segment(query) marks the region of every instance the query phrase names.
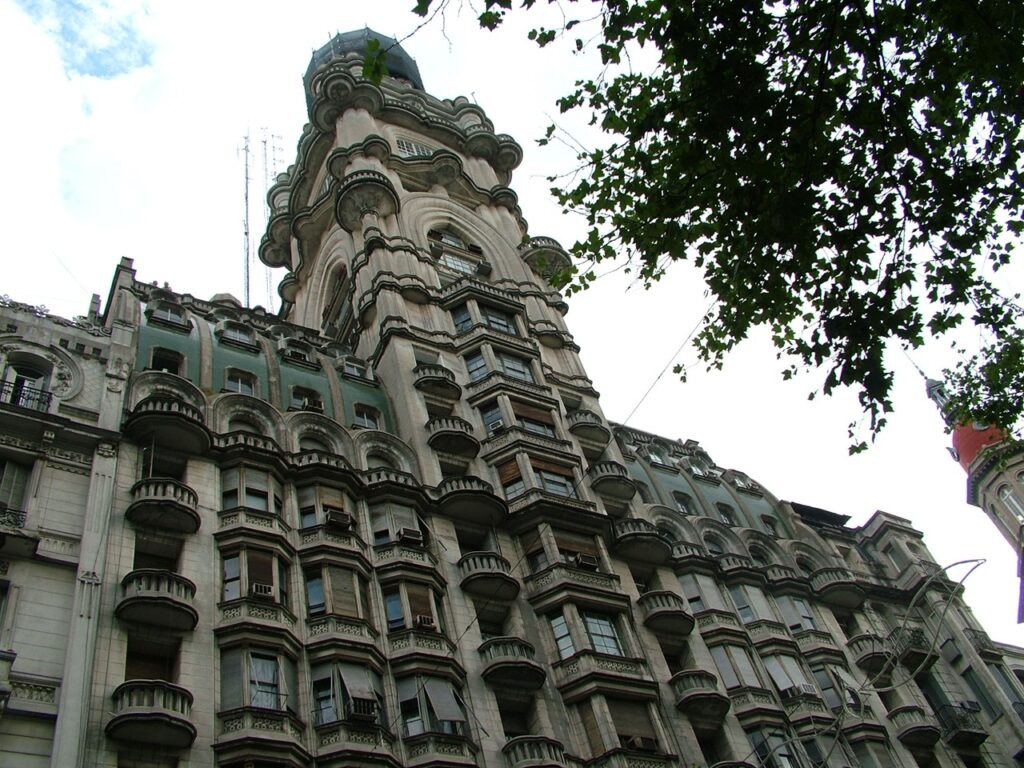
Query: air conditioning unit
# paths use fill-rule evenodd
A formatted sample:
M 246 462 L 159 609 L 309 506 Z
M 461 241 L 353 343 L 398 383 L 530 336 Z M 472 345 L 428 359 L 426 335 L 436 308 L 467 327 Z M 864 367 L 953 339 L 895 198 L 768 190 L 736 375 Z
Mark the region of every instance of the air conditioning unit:
M 401 528 L 398 532 L 398 538 L 401 543 L 422 545 L 423 541 L 423 534 L 419 529 L 413 528 Z
M 414 620 L 415 627 L 419 629 L 424 629 L 433 630 L 437 628 L 433 617 L 428 615 L 417 615 Z
M 346 719 L 352 721 L 371 722 L 375 722 L 377 718 L 377 701 L 373 699 L 353 698 L 348 703 L 346 713 Z
M 965 710 L 972 712 L 977 713 L 981 712 L 981 707 L 978 701 L 971 700 L 965 700 L 960 702 L 960 707 Z
M 651 737 L 637 736 L 626 736 L 622 738 L 624 748 L 638 751 L 651 752 L 657 751 L 658 745 L 657 740 Z
M 807 683 L 800 683 L 785 689 L 780 692 L 780 697 L 784 700 L 805 696 L 817 696 L 817 690 L 814 685 Z
M 475 270 L 477 274 L 485 277 L 490 275 L 492 271 L 492 265 L 486 261 L 482 261 L 477 264 Z
M 274 599 L 274 588 L 273 584 L 255 582 L 250 585 L 250 594 L 254 597 L 262 599 Z
M 504 431 L 505 427 L 504 423 L 502 419 L 495 419 L 488 424 L 488 434 L 492 436 Z
M 583 569 L 595 571 L 598 570 L 599 565 L 599 561 L 597 557 L 587 554 L 579 553 L 574 556 L 574 562 L 576 566 Z
M 335 529 L 349 531 L 353 526 L 353 519 L 352 515 L 345 511 L 340 509 L 327 508 L 326 510 L 325 519 L 327 526 Z

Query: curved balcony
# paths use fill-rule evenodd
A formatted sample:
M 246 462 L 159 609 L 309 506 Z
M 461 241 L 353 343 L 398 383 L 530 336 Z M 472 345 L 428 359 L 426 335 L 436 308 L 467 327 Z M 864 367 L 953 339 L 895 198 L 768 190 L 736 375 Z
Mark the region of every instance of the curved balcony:
M 492 526 L 500 523 L 506 515 L 507 507 L 505 499 L 496 495 L 491 484 L 477 477 L 468 475 L 445 479 L 437 488 L 437 504 L 441 513 L 449 517 Z
M 748 636 L 745 629 L 734 612 L 718 609 L 706 609 L 695 614 L 694 618 L 698 629 L 703 636 L 713 636 L 721 634 L 728 635 L 738 639 L 746 640 Z
M 882 671 L 889 656 L 889 648 L 885 640 L 875 633 L 864 633 L 854 636 L 848 640 L 847 646 L 859 668 L 871 675 L 875 675 Z
M 414 376 L 413 385 L 416 389 L 431 395 L 447 400 L 458 400 L 462 394 L 462 390 L 456 381 L 454 373 L 443 366 L 434 364 L 420 364 L 415 367 L 413 371 Z
M 794 633 L 794 637 L 802 653 L 807 656 L 827 655 L 836 656 L 841 656 L 841 652 L 830 634 L 821 630 L 803 629 Z
M 975 710 L 956 705 L 944 705 L 939 707 L 936 713 L 940 722 L 944 741 L 952 747 L 961 748 L 976 749 L 987 740 L 988 735 Z
M 826 567 L 814 571 L 810 577 L 811 586 L 820 600 L 829 604 L 845 608 L 858 608 L 863 604 L 865 597 L 864 591 L 857 585 L 849 571 L 843 568 L 835 567 Z
M 148 478 L 139 481 L 132 486 L 131 491 L 132 500 L 125 512 L 127 519 L 136 524 L 154 527 L 176 532 L 194 533 L 200 528 L 200 518 L 197 511 L 198 499 L 196 492 L 183 483 L 167 478 Z
M 590 459 L 598 459 L 611 440 L 611 431 L 597 415 L 587 410 L 578 410 L 568 414 L 566 420 L 569 431 L 579 440 L 585 454 Z
M 509 562 L 498 553 L 484 551 L 467 553 L 457 562 L 461 579 L 460 585 L 464 591 L 471 595 L 497 601 L 513 601 L 519 594 L 520 584 L 511 574 L 511 567 Z
M 479 453 L 480 443 L 474 434 L 472 424 L 458 417 L 448 416 L 443 416 L 430 419 L 425 426 L 428 434 L 427 439 L 428 444 L 435 450 L 467 458 L 474 458 Z
M 171 448 L 191 454 L 202 454 L 210 449 L 211 437 L 204 424 L 202 410 L 173 393 L 161 392 L 150 395 L 142 400 L 133 408 L 124 425 L 125 432 L 134 439 L 154 443 L 158 446 Z
M 507 761 L 509 768 L 540 768 L 565 766 L 564 748 L 561 742 L 547 737 L 527 735 L 514 738 L 509 740 L 502 749 Z
M 893 630 L 887 638 L 890 649 L 899 661 L 913 674 L 929 669 L 938 657 L 934 647 L 933 638 L 928 636 L 923 629 L 914 627 L 905 627 Z
M 745 624 L 746 628 L 754 645 L 764 652 L 775 649 L 776 650 L 790 651 L 795 650 L 796 643 L 785 624 L 772 620 L 758 619 Z
M 923 708 L 915 705 L 896 707 L 888 713 L 888 718 L 893 725 L 900 742 L 913 751 L 918 750 L 924 751 L 929 750 L 935 745 L 940 737 L 941 732 L 937 721 L 926 713 Z
M 107 724 L 105 730 L 108 737 L 117 740 L 172 749 L 183 749 L 191 746 L 198 732 L 191 721 L 192 694 L 188 690 L 168 682 L 159 680 L 129 680 L 118 686 L 113 693 L 114 716 Z
M 672 554 L 672 544 L 664 533 L 660 531 L 651 523 L 642 519 L 630 518 L 616 521 L 613 528 L 614 532 L 613 548 L 617 555 L 625 559 L 659 565 L 668 562 Z
M 799 581 L 799 577 L 795 569 L 788 566 L 773 563 L 768 565 L 764 569 L 765 578 L 769 584 L 781 584 Z
M 520 256 L 535 273 L 544 278 L 548 278 L 558 272 L 571 267 L 571 260 L 568 255 L 558 242 L 551 238 L 545 237 L 534 237 L 521 247 Z
M 703 721 L 709 726 L 717 727 L 723 720 L 731 705 L 731 699 L 719 689 L 717 675 L 706 670 L 692 669 L 676 673 L 669 681 L 675 696 L 677 708 L 692 719 L 696 718 Z
M 695 622 L 693 617 L 687 609 L 687 605 L 683 599 L 673 592 L 669 591 L 649 591 L 640 596 L 638 603 L 643 615 L 643 623 L 653 632 L 674 637 L 681 637 L 689 634 L 693 629 Z
M 138 569 L 127 574 L 122 581 L 122 596 L 116 607 L 115 612 L 118 618 L 127 621 L 154 626 L 174 631 L 190 631 L 197 625 L 198 614 L 193 605 L 196 589 L 195 583 L 186 578 L 170 571 L 154 569 Z
M 623 466 L 617 462 L 611 461 L 598 461 L 587 467 L 586 474 L 594 491 L 600 495 L 612 499 L 626 501 L 632 499 L 636 492 L 636 487 Z
M 533 645 L 519 638 L 513 637 L 494 637 L 482 643 L 479 648 L 483 663 L 482 678 L 496 689 L 511 688 L 522 691 L 535 691 L 543 686 L 546 676 L 545 668 L 534 660 L 535 652 Z

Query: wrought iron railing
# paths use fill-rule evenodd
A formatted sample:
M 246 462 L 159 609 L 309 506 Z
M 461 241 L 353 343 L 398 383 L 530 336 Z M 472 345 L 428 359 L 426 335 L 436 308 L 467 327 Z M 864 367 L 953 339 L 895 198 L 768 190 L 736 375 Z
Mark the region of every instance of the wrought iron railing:
M 49 410 L 52 398 L 52 394 L 42 389 L 25 386 L 17 381 L 8 381 L 0 383 L 0 401 L 21 407 L 45 412 Z

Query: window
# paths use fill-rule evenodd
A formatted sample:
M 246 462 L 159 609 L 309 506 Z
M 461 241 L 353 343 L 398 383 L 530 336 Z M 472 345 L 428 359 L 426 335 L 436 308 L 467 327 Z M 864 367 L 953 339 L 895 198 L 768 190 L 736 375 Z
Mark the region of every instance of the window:
M 658 751 L 658 741 L 651 718 L 650 705 L 645 701 L 638 701 L 608 698 L 606 700 L 620 746 L 626 749 L 648 752 Z
M 559 612 L 549 618 L 556 646 L 560 659 L 567 658 L 575 653 L 575 647 L 565 618 L 563 613 Z
M 427 632 L 442 632 L 441 613 L 441 598 L 428 585 L 406 581 L 381 588 L 382 592 L 388 631 L 393 632 L 411 629 Z
M 246 395 L 255 396 L 257 387 L 256 378 L 253 374 L 243 371 L 235 369 L 228 369 L 225 373 L 225 381 L 224 390 Z
M 693 505 L 692 498 L 687 494 L 673 490 L 672 494 L 675 505 L 678 510 L 683 513 L 689 515 L 693 514 Z
M 653 445 L 647 446 L 646 454 L 648 461 L 655 465 L 662 466 L 671 466 L 671 464 L 666 457 L 665 451 L 661 447 Z
M 304 573 L 307 609 L 310 616 L 329 614 L 369 620 L 372 616 L 369 600 L 367 581 L 359 574 L 351 568 L 331 564 L 308 569 Z
M 533 384 L 535 380 L 529 360 L 501 351 L 496 352 L 496 353 L 496 360 L 501 371 L 507 375 L 513 378 Z
M 356 426 L 368 429 L 379 429 L 381 421 L 379 411 L 367 405 L 357 403 L 354 408 L 355 421 L 354 422 Z
M 1024 717 L 1024 699 L 1015 685 L 1011 677 L 1003 666 L 992 662 L 988 662 L 987 666 L 1001 689 L 1020 716 Z
M 727 689 L 739 687 L 761 687 L 761 682 L 755 670 L 747 648 L 737 645 L 719 645 L 711 648 L 710 650 L 721 679 Z
M 497 467 L 499 477 L 506 499 L 511 500 L 523 494 L 526 489 L 518 463 L 514 458 L 505 462 Z
M 762 768 L 801 768 L 800 761 L 794 748 L 794 742 L 787 734 L 781 731 L 766 728 L 747 732 L 748 741 L 758 758 Z
M 226 601 L 235 600 L 245 596 L 258 600 L 274 602 L 288 608 L 288 561 L 270 551 L 246 548 L 233 553 L 222 555 L 222 585 L 221 600 Z
M 290 410 L 312 411 L 320 413 L 324 411 L 323 400 L 320 394 L 314 390 L 304 387 L 294 386 L 291 390 Z
M 725 524 L 731 526 L 735 525 L 735 511 L 728 504 L 718 503 L 716 506 L 716 511 L 718 519 Z
M 593 649 L 598 652 L 610 655 L 620 656 L 624 655 L 613 617 L 603 614 L 582 612 L 582 617 Z
M 444 251 L 438 258 L 438 263 L 453 271 L 465 274 L 474 274 L 476 270 L 476 262 L 462 255 Z
M 858 686 L 855 680 L 844 670 L 838 667 L 822 665 L 811 666 L 811 671 L 827 705 L 835 711 L 845 707 L 860 708 L 860 698 L 857 690 Z
M 799 690 L 801 686 L 807 684 L 807 679 L 801 666 L 795 657 L 784 654 L 771 654 L 763 657 L 763 662 L 768 673 L 780 694 L 795 688 Z
M 491 329 L 511 335 L 518 335 L 514 317 L 512 314 L 503 310 L 481 304 L 479 307 L 484 323 Z
M 373 504 L 369 508 L 374 545 L 381 545 L 393 542 L 400 542 L 410 545 L 423 545 L 425 538 L 414 508 L 409 506 L 393 502 Z
M 811 606 L 802 598 L 783 595 L 775 598 L 787 625 L 792 632 L 797 632 L 805 630 L 818 630 L 817 623 Z
M 51 396 L 47 391 L 47 387 L 49 380 L 49 371 L 38 365 L 19 361 L 12 364 L 5 377 L 2 392 L 4 401 L 14 405 L 35 410 L 45 411 L 49 408 Z
M 427 733 L 467 736 L 465 709 L 457 690 L 446 679 L 434 677 L 420 676 L 416 677 L 401 678 L 396 681 L 403 737 L 412 737 Z
M 999 498 L 1003 503 L 1018 520 L 1024 522 L 1024 505 L 1014 489 L 1008 485 L 1004 485 L 999 488 L 998 494 Z
M 744 623 L 748 623 L 756 619 L 756 615 L 745 594 L 744 585 L 734 585 L 728 587 L 731 596 L 736 607 L 737 612 L 740 618 Z
M 222 496 L 222 509 L 226 510 L 240 507 L 280 516 L 282 508 L 280 483 L 269 472 L 249 466 L 242 466 L 223 470 L 221 474 Z
M 232 323 L 229 323 L 224 325 L 220 332 L 220 338 L 225 341 L 248 345 L 254 344 L 254 338 L 252 332 L 244 326 Z
M 489 373 L 488 368 L 482 352 L 478 351 L 465 356 L 465 362 L 470 382 L 475 382 L 485 377 Z
M 312 694 L 314 722 L 318 725 L 340 720 L 368 724 L 386 722 L 383 688 L 380 675 L 373 669 L 361 664 L 354 664 L 350 662 L 322 663 L 311 668 Z
M 562 465 L 556 464 L 531 457 L 530 461 L 533 468 L 536 484 L 542 491 L 561 496 L 575 498 L 577 497 L 571 469 Z
M 978 702 L 990 721 L 993 721 L 1001 715 L 1001 708 L 996 704 L 983 681 L 979 677 L 976 671 L 967 666 L 961 674 L 964 680 L 973 695 L 974 699 Z
M 502 414 L 499 406 L 497 402 L 493 402 L 484 406 L 480 410 L 481 419 L 486 432 L 490 435 L 501 429 L 504 424 Z
M 907 557 L 901 549 L 894 545 L 890 545 L 884 548 L 883 552 L 895 567 L 897 572 L 901 572 L 908 567 L 910 563 Z
M 369 370 L 367 366 L 358 361 L 350 359 L 346 359 L 343 364 L 343 373 L 349 376 L 364 379 L 369 379 Z
M 294 661 L 286 655 L 269 648 L 231 648 L 222 650 L 220 659 L 221 689 L 220 710 L 249 707 L 281 711 L 287 710 L 295 713 L 298 702 L 297 672 Z
M 464 333 L 473 327 L 474 323 L 472 319 L 467 305 L 464 304 L 452 309 L 451 313 L 455 329 L 459 333 Z
M 722 544 L 718 538 L 714 536 L 705 536 L 705 545 L 710 555 L 715 556 L 720 556 L 724 554 L 724 549 Z
M 322 523 L 337 529 L 351 529 L 355 527 L 355 518 L 347 511 L 351 505 L 348 496 L 341 490 L 324 486 L 302 486 L 297 489 L 300 528 L 307 528 Z
M 21 511 L 31 468 L 0 457 L 0 511 L 11 509 Z
M 150 312 L 150 318 L 156 320 L 179 325 L 185 325 L 185 314 L 181 307 L 165 302 L 160 302 L 155 305 Z
M 555 437 L 554 421 L 550 412 L 545 410 L 514 401 L 511 402 L 517 425 L 526 431 L 548 437 Z
M 397 154 L 401 157 L 409 158 L 422 157 L 430 157 L 434 150 L 426 144 L 404 137 L 396 137 L 395 142 L 397 150 Z
M 766 515 L 761 516 L 761 521 L 765 532 L 774 538 L 780 538 L 777 521 L 773 518 Z
M 152 350 L 151 361 L 151 370 L 158 371 L 162 371 L 176 375 L 181 375 L 184 359 L 182 354 L 173 350 L 157 347 Z

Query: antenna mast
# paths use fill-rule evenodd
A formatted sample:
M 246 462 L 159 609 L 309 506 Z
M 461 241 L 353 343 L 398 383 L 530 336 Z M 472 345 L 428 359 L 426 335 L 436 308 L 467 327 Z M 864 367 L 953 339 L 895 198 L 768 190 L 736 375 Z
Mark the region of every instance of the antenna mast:
M 243 223 L 244 239 L 244 267 L 243 271 L 244 287 L 244 306 L 249 308 L 250 302 L 250 210 L 249 197 L 250 175 L 250 149 L 249 142 L 250 138 L 248 132 L 244 136 L 243 152 L 244 156 L 244 219 Z

